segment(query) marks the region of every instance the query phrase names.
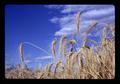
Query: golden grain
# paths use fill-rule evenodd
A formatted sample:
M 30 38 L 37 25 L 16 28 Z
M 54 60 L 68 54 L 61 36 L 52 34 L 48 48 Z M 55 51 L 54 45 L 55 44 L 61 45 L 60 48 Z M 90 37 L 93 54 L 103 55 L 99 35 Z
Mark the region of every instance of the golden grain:
M 60 42 L 59 42 L 59 52 L 60 52 L 60 54 L 62 54 L 63 47 L 65 48 L 65 46 L 63 46 L 63 42 L 65 43 L 64 41 L 67 38 L 66 35 L 62 35 L 62 37 L 60 38 Z M 65 45 L 65 44 L 64 45 Z
M 52 41 L 51 48 L 52 53 L 55 58 L 56 56 L 55 46 L 56 44 L 56 39 Z
M 19 70 L 21 69 L 10 71 L 10 72 L 5 74 L 6 77 L 9 78 L 25 78 L 28 76 L 29 76 L 42 79 L 50 79 L 48 78 L 55 79 L 59 78 L 66 79 L 114 79 L 115 77 L 115 40 L 110 40 L 106 39 L 107 35 L 106 33 L 107 33 L 105 26 L 103 29 L 102 35 L 102 39 L 101 42 L 103 43 L 98 45 L 96 41 L 86 38 L 83 41 L 82 48 L 80 48 L 75 52 L 73 52 L 73 50 L 75 46 L 76 41 L 73 39 L 68 40 L 68 39 L 65 34 L 60 38 L 59 47 L 59 52 L 60 54 L 64 53 L 65 57 L 64 60 L 60 58 L 57 62 L 56 66 L 54 68 L 53 66 L 55 63 L 55 61 L 49 65 L 47 64 L 44 69 L 40 71 L 37 75 L 37 77 L 35 74 L 28 75 L 32 72 L 25 70 Z M 55 38 L 52 42 L 51 47 L 52 54 L 55 58 L 57 54 L 56 44 L 56 40 Z M 23 51 L 23 43 L 21 43 L 19 47 L 20 57 L 23 64 L 24 64 Z M 80 29 L 79 24 L 80 26 L 80 12 L 78 12 L 76 17 L 77 31 L 78 33 Z M 91 24 L 86 32 L 88 35 L 98 23 L 96 20 L 95 22 L 91 22 L 93 23 Z M 66 52 L 67 40 L 70 45 L 70 52 Z M 91 44 L 96 44 L 97 46 L 88 47 L 86 44 L 87 42 L 91 42 Z M 110 29 L 112 33 L 113 31 L 113 26 L 110 25 Z M 94 51 L 94 48 L 96 48 L 96 51 Z M 16 72 L 20 72 L 19 74 Z M 65 62 L 62 61 L 64 61 L 65 60 Z M 62 71 L 61 69 L 62 67 Z M 29 72 L 29 74 L 27 73 Z
M 78 12 L 76 16 L 76 19 L 77 31 L 79 34 L 80 26 L 79 28 L 80 22 L 80 12 Z

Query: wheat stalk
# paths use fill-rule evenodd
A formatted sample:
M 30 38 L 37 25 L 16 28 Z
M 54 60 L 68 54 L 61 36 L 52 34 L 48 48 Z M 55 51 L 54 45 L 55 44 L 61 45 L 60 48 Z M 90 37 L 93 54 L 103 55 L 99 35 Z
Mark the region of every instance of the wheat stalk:
M 52 67 L 54 63 L 51 64 L 46 66 L 44 70 L 39 73 L 42 73 L 38 76 L 41 78 L 59 78 L 60 76 L 64 78 L 87 79 L 111 79 L 115 77 L 115 51 L 114 40 L 109 40 L 111 41 L 106 40 L 106 28 L 103 28 L 102 37 L 102 43 L 106 44 L 106 46 L 105 46 L 101 44 L 98 45 L 93 47 L 93 46 L 88 49 L 86 43 L 88 41 L 92 43 L 97 44 L 95 41 L 90 39 L 86 38 L 82 41 L 84 41 L 82 47 L 78 51 L 73 53 L 74 45 L 77 42 L 73 39 L 69 40 L 70 47 L 70 51 L 72 52 L 68 53 L 66 52 L 66 48 L 67 42 L 66 35 L 63 35 L 60 39 L 59 46 L 59 50 L 60 54 L 64 53 L 66 62 L 64 65 L 61 63 L 63 63 L 61 58 L 56 64 L 55 68 L 53 67 Z M 51 50 L 53 55 L 56 59 L 56 49 L 55 51 L 56 44 L 56 40 L 55 38 L 52 42 L 51 46 Z M 23 44 L 25 44 L 26 43 L 21 43 L 19 47 L 20 57 L 23 64 L 24 64 L 23 51 Z M 80 26 L 79 28 L 80 22 L 80 12 L 78 12 L 76 18 L 77 31 L 79 34 Z M 86 32 L 86 34 L 89 34 L 98 23 L 99 22 L 92 22 L 92 24 L 91 24 Z M 30 43 L 27 43 L 41 50 L 47 54 L 49 54 L 49 53 L 45 51 L 45 50 L 34 45 Z M 24 78 L 25 71 L 21 71 L 19 75 Z M 64 68 L 63 72 L 60 70 L 61 66 L 60 65 L 63 65 L 63 69 Z M 113 30 L 113 26 L 110 25 L 111 33 Z M 99 48 L 95 54 L 94 49 L 94 48 Z M 52 73 L 51 67 L 52 68 L 54 68 L 54 70 Z M 52 74 L 53 72 L 53 76 Z M 13 75 L 12 73 L 11 75 Z M 76 62 L 77 61 L 79 62 Z
M 76 19 L 77 31 L 79 34 L 80 26 L 79 28 L 80 22 L 80 12 L 78 12 L 76 16 Z
M 55 38 L 52 42 L 51 46 L 51 50 L 54 57 L 56 57 L 55 47 L 56 43 L 56 39 Z
M 102 36 L 102 45 L 106 45 L 106 36 L 107 38 L 106 33 L 106 27 L 103 27 Z
M 93 21 L 89 26 L 87 31 L 86 32 L 88 35 L 98 23 L 97 21 Z
M 68 39 L 64 39 L 63 44 L 63 51 L 65 57 L 67 53 L 66 51 L 67 41 L 67 40 Z
M 67 38 L 66 35 L 62 35 L 62 37 L 60 38 L 59 47 L 59 51 L 61 55 L 62 53 L 63 45 L 63 41 Z
M 90 39 L 88 39 L 88 41 L 94 44 L 96 44 L 98 43 L 94 40 Z
M 85 38 L 83 41 L 83 45 L 82 48 L 88 48 L 89 50 L 89 48 L 86 44 L 88 41 L 89 40 Z
M 32 43 L 28 42 L 24 42 L 20 43 L 19 49 L 20 55 L 21 60 L 24 67 L 27 67 L 26 63 L 25 65 L 25 60 L 23 56 L 23 45 L 27 44 L 38 49 L 42 51 L 48 55 L 50 55 L 48 52 L 40 47 L 39 47 Z
M 73 39 L 72 39 L 68 41 L 70 42 L 69 43 L 71 44 L 70 52 L 74 52 L 73 51 L 74 44 L 77 42 Z
M 55 77 L 57 72 L 57 68 L 58 68 L 61 63 L 62 65 L 62 61 L 60 60 L 56 65 L 54 72 L 54 77 Z
M 19 47 L 20 56 L 23 67 L 24 69 L 26 65 L 25 62 L 23 55 L 23 43 L 21 43 Z
M 115 35 L 114 28 L 112 24 L 109 25 L 110 31 L 112 32 L 113 38 Z
M 48 76 L 50 76 L 52 66 L 55 64 L 53 63 L 51 64 L 50 65 L 48 69 Z

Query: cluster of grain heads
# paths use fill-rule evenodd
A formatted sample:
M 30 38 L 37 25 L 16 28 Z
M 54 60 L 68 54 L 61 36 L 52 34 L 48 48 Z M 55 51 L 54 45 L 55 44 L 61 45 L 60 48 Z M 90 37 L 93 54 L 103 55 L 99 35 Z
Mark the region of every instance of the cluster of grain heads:
M 93 40 L 86 38 L 81 40 L 83 40 L 82 48 L 80 48 L 75 52 L 74 53 L 75 45 L 77 42 L 73 39 L 68 40 L 68 39 L 66 36 L 66 35 L 61 36 L 59 43 L 59 51 L 60 55 L 63 55 L 64 53 L 64 60 L 62 59 L 57 60 L 52 62 L 51 64 L 47 64 L 42 71 L 41 69 L 40 72 L 35 76 L 36 78 L 45 79 L 53 79 L 60 78 L 64 79 L 68 78 L 73 79 L 113 79 L 115 76 L 115 47 L 114 42 L 116 41 L 112 40 L 108 41 L 106 34 L 107 33 L 106 28 L 103 28 L 102 37 L 102 44 L 97 44 L 97 42 Z M 56 44 L 56 40 L 55 38 L 52 42 L 51 47 L 52 55 L 57 59 L 56 57 L 59 57 L 57 56 Z M 23 43 L 21 43 L 19 47 L 20 57 L 23 65 L 24 64 L 25 64 L 23 56 Z M 80 12 L 78 12 L 76 18 L 77 32 L 79 35 L 80 26 L 79 28 L 80 22 Z M 86 32 L 86 34 L 89 34 L 98 23 L 98 22 L 94 21 L 96 22 L 92 22 L 92 24 L 91 24 Z M 92 44 L 96 44 L 97 46 L 92 47 L 85 45 L 88 43 L 86 42 L 90 42 Z M 47 54 L 48 53 L 44 50 L 32 44 L 28 43 L 27 43 L 41 50 Z M 110 25 L 110 29 L 114 37 L 114 32 L 113 25 Z M 66 52 L 67 44 L 70 44 L 70 52 Z M 22 72 L 18 75 L 23 76 L 24 76 L 24 72 Z M 94 48 L 96 48 L 96 51 L 94 51 Z M 64 61 L 65 59 L 65 63 Z M 53 66 L 54 65 L 56 66 Z
M 52 42 L 51 47 L 52 54 L 55 58 L 56 56 L 55 46 L 56 44 L 56 40 L 55 38 Z

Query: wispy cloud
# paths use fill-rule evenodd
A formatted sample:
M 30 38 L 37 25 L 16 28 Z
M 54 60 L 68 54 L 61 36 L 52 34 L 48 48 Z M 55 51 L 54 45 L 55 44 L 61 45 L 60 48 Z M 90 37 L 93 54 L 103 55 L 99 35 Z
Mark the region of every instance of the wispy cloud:
M 51 59 L 54 57 L 50 56 L 42 56 L 40 57 L 36 57 L 35 60 L 40 60 Z
M 29 63 L 33 61 L 30 60 L 25 60 L 25 63 Z
M 45 5 L 45 7 L 52 9 L 58 9 L 64 6 L 65 5 Z
M 55 36 L 60 36 L 64 34 L 69 35 L 75 33 L 72 31 L 76 31 L 75 16 L 78 11 L 83 12 L 81 15 L 80 20 L 81 24 L 80 22 L 80 33 L 83 34 L 84 34 L 84 33 L 87 29 L 89 25 L 90 25 L 92 20 L 95 20 L 99 22 L 99 23 L 104 22 L 108 23 L 116 21 L 115 20 L 115 9 L 113 5 L 61 5 L 60 8 L 58 4 L 57 6 L 53 6 L 49 7 L 52 9 L 53 8 L 55 9 L 57 7 L 62 9 L 59 9 L 60 13 L 63 14 L 62 17 L 57 17 L 57 16 L 52 18 L 51 21 L 53 23 L 58 23 L 60 26 L 60 30 L 55 32 Z
M 86 12 L 92 10 L 96 10 L 106 8 L 113 7 L 110 5 L 64 5 L 63 9 L 64 8 L 61 12 L 62 13 L 72 13 L 70 12 L 75 13 L 77 11 L 79 11 L 84 12 L 82 11 Z
M 55 17 L 53 17 L 53 18 L 49 20 L 53 23 L 57 23 L 59 20 L 59 18 Z

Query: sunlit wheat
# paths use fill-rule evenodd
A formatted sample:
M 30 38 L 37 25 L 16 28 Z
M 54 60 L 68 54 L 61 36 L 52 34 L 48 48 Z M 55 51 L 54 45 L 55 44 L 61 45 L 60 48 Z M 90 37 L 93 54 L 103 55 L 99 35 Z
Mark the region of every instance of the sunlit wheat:
M 86 33 L 86 37 L 83 39 L 79 38 L 83 41 L 82 47 L 78 47 L 78 48 L 75 52 L 76 44 L 80 42 L 78 42 L 73 38 L 69 38 L 68 36 L 64 35 L 61 36 L 59 43 L 59 45 L 55 44 L 57 43 L 57 40 L 55 39 L 52 41 L 51 46 L 51 50 L 55 60 L 51 62 L 49 63 L 51 64 L 46 64 L 46 66 L 43 66 L 43 70 L 41 69 L 37 72 L 25 69 L 22 70 L 18 68 L 19 69 L 12 70 L 8 73 L 5 74 L 6 78 L 18 78 L 16 79 L 23 78 L 29 78 L 31 77 L 37 79 L 114 79 L 115 77 L 115 40 L 111 39 L 107 39 L 107 30 L 108 24 L 104 23 L 103 24 L 105 25 L 102 31 L 101 40 L 101 42 L 99 42 L 99 45 L 97 41 L 96 41 L 87 37 L 93 30 L 93 29 L 97 27 L 96 25 L 100 23 L 97 21 L 93 21 L 92 24 L 89 25 L 87 30 L 85 31 Z M 20 59 L 21 57 L 22 64 L 25 64 L 23 54 L 23 45 L 27 44 L 32 46 L 47 54 L 47 55 L 51 55 L 45 50 L 29 42 L 22 42 L 19 47 Z M 80 32 L 80 12 L 78 12 L 76 16 L 77 33 L 76 31 L 76 33 L 80 35 L 79 30 Z M 109 26 L 111 32 L 114 38 L 115 28 L 111 23 Z M 88 46 L 87 44 L 89 41 L 92 46 Z M 59 59 L 59 54 L 63 56 L 63 59 L 61 56 Z
M 80 12 L 78 12 L 76 16 L 76 19 L 77 31 L 79 34 L 80 26 Z
M 56 56 L 55 46 L 56 44 L 56 40 L 53 40 L 51 45 L 51 49 L 53 56 L 57 57 Z

